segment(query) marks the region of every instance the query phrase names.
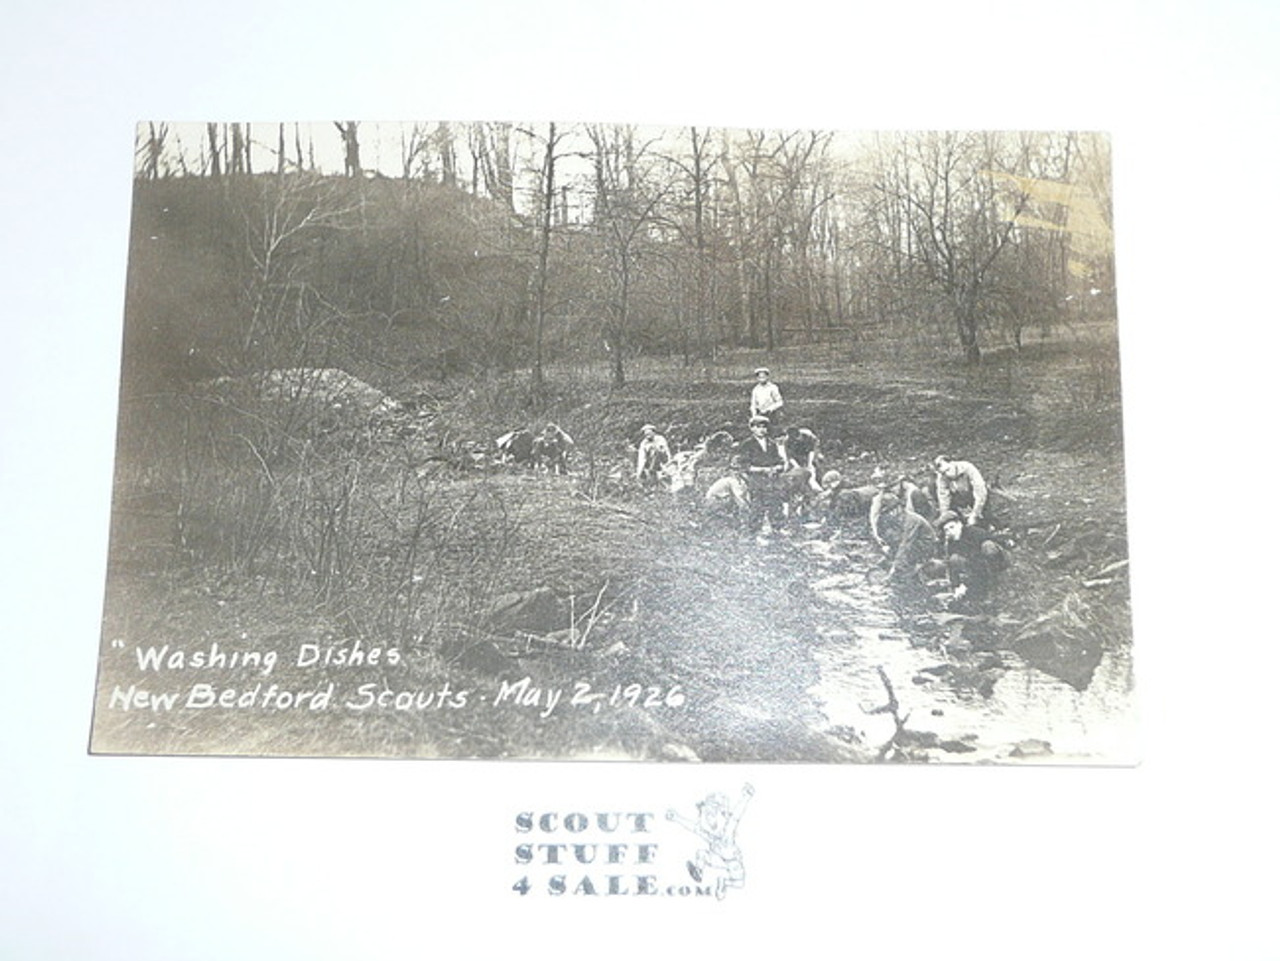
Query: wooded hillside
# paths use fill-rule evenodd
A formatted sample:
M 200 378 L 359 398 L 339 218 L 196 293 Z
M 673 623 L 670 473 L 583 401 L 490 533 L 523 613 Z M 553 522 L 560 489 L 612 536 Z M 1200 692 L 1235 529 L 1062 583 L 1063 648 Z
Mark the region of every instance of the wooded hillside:
M 986 348 L 1021 343 L 1026 332 L 1114 318 L 1108 141 L 1098 134 L 955 132 L 873 135 L 588 125 L 400 124 L 397 175 L 361 165 L 363 124 L 140 127 L 126 338 L 126 384 L 152 384 L 271 368 L 344 366 L 380 387 L 467 371 L 528 368 L 537 395 L 544 363 L 609 360 L 614 384 L 625 383 L 631 359 L 648 353 L 704 363 L 722 349 L 818 345 L 849 359 L 877 350 L 947 351 L 977 362 Z M 328 170 L 315 157 L 326 140 L 341 146 L 342 173 Z M 385 146 L 389 125 L 370 125 L 369 134 Z

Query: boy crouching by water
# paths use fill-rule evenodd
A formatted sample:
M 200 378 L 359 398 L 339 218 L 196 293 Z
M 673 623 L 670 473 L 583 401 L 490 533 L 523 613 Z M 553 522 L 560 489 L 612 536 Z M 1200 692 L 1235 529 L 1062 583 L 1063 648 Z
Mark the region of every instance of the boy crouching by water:
M 1005 548 L 998 543 L 985 528 L 965 523 L 964 517 L 955 511 L 947 510 L 938 517 L 938 526 L 942 534 L 946 570 L 953 600 L 980 603 L 989 597 L 998 575 L 1007 569 L 1009 561 Z

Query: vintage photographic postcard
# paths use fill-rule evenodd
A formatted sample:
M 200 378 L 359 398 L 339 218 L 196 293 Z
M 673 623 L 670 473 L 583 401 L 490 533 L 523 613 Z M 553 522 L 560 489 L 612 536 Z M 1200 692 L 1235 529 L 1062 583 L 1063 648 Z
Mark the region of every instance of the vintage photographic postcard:
M 1137 758 L 1108 136 L 1088 131 L 839 132 L 553 123 L 144 123 L 138 126 L 111 535 L 91 750 L 101 754 L 725 761 L 1132 764 Z

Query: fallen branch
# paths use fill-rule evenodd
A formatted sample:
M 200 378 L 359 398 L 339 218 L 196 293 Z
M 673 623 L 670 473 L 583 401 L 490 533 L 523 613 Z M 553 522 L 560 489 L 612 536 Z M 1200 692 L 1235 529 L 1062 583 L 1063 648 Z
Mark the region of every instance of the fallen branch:
M 269 482 L 273 488 L 278 487 L 275 477 L 261 454 L 253 443 L 249 438 L 242 434 L 237 433 L 235 436 L 242 440 L 247 445 L 262 468 Z
M 581 647 L 585 647 L 586 641 L 602 612 L 600 606 L 602 598 L 610 582 L 606 580 L 599 590 L 591 607 L 583 616 L 587 621 L 585 629 L 576 638 Z M 571 619 L 572 627 L 576 635 L 577 629 L 577 621 Z M 571 605 L 573 600 L 571 595 Z
M 886 704 L 870 710 L 863 708 L 864 712 L 870 715 L 889 713 L 893 718 L 895 725 L 894 735 L 878 750 L 877 760 L 883 760 L 898 746 L 898 742 L 903 732 L 910 714 L 899 715 L 899 704 L 894 689 L 886 672 L 881 665 L 876 665 L 876 670 L 886 691 L 888 700 Z
M 895 692 L 884 668 L 880 665 L 876 665 L 875 669 L 880 677 L 887 693 L 888 701 L 885 705 L 869 710 L 864 709 L 865 713 L 872 715 L 884 713 L 892 713 L 896 719 L 899 706 Z

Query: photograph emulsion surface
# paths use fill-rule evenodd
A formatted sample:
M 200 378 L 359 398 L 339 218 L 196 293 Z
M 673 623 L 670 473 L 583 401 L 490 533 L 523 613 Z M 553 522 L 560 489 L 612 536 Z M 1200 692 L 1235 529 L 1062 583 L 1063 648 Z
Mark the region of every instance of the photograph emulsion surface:
M 1118 764 L 1136 761 L 1109 140 L 1095 132 L 843 132 L 643 127 L 579 123 L 341 123 L 144 123 L 138 127 L 110 553 L 92 741 L 94 753 L 745 761 Z

